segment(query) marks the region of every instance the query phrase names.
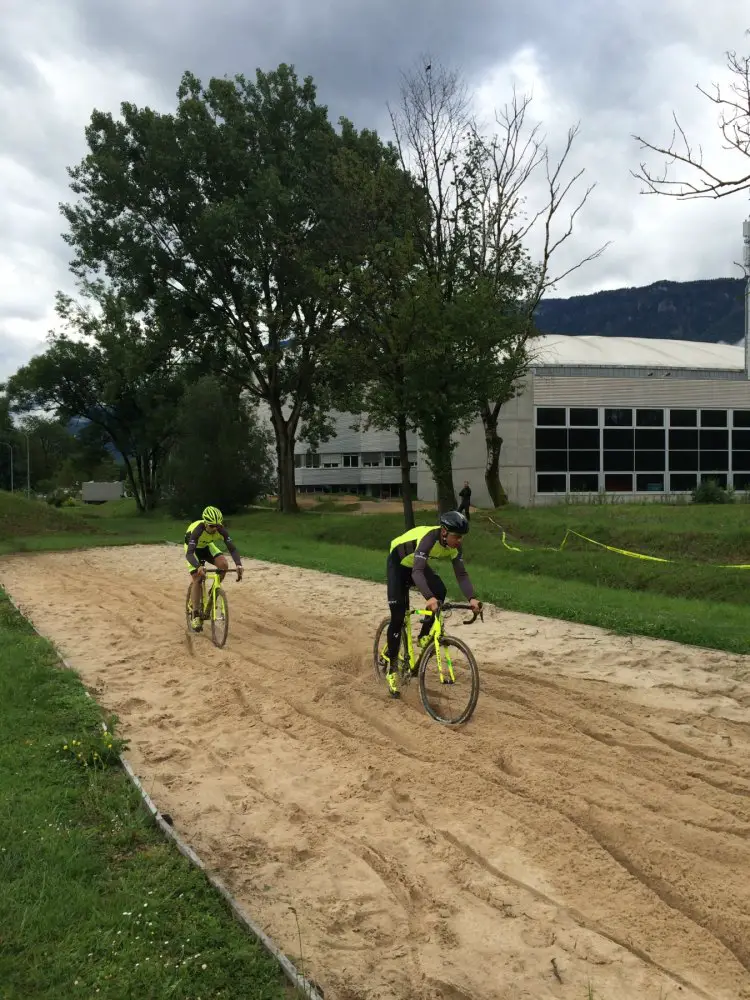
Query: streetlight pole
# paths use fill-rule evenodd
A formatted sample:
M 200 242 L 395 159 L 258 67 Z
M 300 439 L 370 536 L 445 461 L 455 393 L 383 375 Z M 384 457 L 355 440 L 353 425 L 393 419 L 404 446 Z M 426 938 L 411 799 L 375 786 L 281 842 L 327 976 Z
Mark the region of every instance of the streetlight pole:
M 26 477 L 27 481 L 26 490 L 27 498 L 30 498 L 30 453 L 29 434 L 24 431 L 24 435 L 26 439 Z
M 1 443 L 5 445 L 9 448 L 10 456 L 10 476 L 11 492 L 15 491 L 14 490 L 13 459 L 13 451 L 12 446 L 9 442 L 3 441 Z

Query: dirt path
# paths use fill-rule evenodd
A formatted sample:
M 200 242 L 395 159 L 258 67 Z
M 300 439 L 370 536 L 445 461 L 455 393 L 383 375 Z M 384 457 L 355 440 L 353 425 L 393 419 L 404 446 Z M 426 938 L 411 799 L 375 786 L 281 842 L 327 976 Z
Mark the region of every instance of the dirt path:
M 484 685 L 475 717 L 462 732 L 448 732 L 425 717 L 413 685 L 403 702 L 390 702 L 374 681 L 369 659 L 372 629 L 384 612 L 383 588 L 304 570 L 250 561 L 243 584 L 228 583 L 232 617 L 229 645 L 219 652 L 203 636 L 187 643 L 181 609 L 186 580 L 180 549 L 142 546 L 0 559 L 0 582 L 42 632 L 54 640 L 104 707 L 118 712 L 132 745 L 130 760 L 159 807 L 174 817 L 176 827 L 288 953 L 298 957 L 297 911 L 306 969 L 325 989 L 326 1000 L 585 1000 L 590 985 L 597 1000 L 737 1000 L 750 997 L 750 659 L 661 642 L 615 637 L 601 630 L 490 609 L 484 624 L 460 631 L 478 654 Z M 156 599 L 148 609 L 142 602 L 143 568 L 154 574 Z

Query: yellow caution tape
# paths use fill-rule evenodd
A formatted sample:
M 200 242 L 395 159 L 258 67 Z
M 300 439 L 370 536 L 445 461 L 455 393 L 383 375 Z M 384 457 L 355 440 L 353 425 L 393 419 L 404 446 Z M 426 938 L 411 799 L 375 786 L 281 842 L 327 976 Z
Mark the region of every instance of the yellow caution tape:
M 591 538 L 573 529 L 567 528 L 564 536 L 559 546 L 538 546 L 523 548 L 510 544 L 507 539 L 507 532 L 493 518 L 488 516 L 488 520 L 492 522 L 502 533 L 501 538 L 503 546 L 509 551 L 515 552 L 534 551 L 548 551 L 561 552 L 565 546 L 569 537 L 574 536 L 590 544 L 597 546 L 606 550 L 626 557 L 649 561 L 674 564 L 681 561 L 631 551 L 606 544 Z M 750 569 L 750 564 L 704 564 L 716 568 L 739 569 Z

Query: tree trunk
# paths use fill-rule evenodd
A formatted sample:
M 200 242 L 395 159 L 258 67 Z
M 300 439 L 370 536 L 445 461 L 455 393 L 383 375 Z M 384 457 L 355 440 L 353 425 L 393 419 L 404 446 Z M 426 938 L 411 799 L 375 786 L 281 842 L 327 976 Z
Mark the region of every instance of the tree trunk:
M 127 481 L 132 489 L 138 512 L 143 514 L 144 508 L 136 475 L 134 471 L 129 457 L 125 452 L 121 451 L 125 464 Z
M 294 454 L 295 437 L 294 432 L 285 418 L 279 404 L 275 403 L 271 405 L 272 422 L 274 426 L 277 463 L 279 510 L 283 513 L 297 513 L 299 508 L 297 504 L 296 493 Z
M 452 428 L 444 421 L 438 418 L 429 425 L 421 428 L 428 463 L 436 485 L 438 509 L 440 513 L 456 509 L 456 496 L 453 482 L 452 455 L 454 446 L 452 440 Z
M 405 415 L 399 415 L 397 423 L 402 489 L 402 495 L 405 529 L 409 530 L 415 526 L 411 484 L 407 437 L 407 424 Z
M 491 408 L 488 404 L 482 408 L 481 415 L 484 427 L 486 451 L 485 482 L 494 507 L 505 506 L 508 502 L 508 497 L 500 481 L 499 468 L 499 462 L 503 441 L 497 430 L 500 409 L 500 405 L 496 404 Z

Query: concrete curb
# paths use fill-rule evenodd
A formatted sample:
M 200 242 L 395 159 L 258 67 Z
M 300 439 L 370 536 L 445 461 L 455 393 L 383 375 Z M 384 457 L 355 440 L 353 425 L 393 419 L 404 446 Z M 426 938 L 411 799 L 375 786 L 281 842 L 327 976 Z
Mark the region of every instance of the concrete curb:
M 234 916 L 261 944 L 270 955 L 277 961 L 288 980 L 309 1000 L 324 1000 L 323 990 L 312 981 L 303 976 L 288 957 L 236 901 L 222 881 L 208 870 L 200 857 L 172 828 L 146 791 L 126 759 L 120 754 L 119 759 L 123 769 L 141 797 L 142 804 L 153 817 L 160 830 L 171 840 L 179 851 L 197 868 L 202 871 L 212 886 L 227 902 Z M 6 597 L 17 613 L 27 621 L 37 635 L 53 646 L 60 663 L 80 677 L 75 669 L 59 652 L 49 638 L 43 635 L 30 620 L 26 618 L 7 592 Z M 84 692 L 89 699 L 95 700 L 84 686 Z M 106 732 L 106 725 L 102 721 L 102 726 Z

